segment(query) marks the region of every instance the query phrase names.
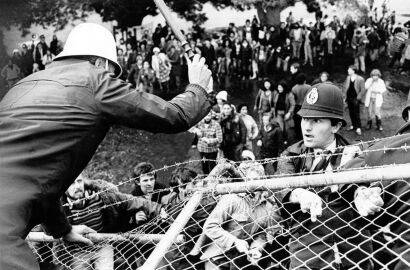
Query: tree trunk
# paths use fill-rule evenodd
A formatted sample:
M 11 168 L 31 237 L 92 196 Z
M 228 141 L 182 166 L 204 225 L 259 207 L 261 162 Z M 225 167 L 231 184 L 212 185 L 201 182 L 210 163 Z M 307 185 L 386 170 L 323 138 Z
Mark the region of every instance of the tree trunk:
M 282 6 L 275 6 L 277 7 L 268 6 L 264 8 L 262 4 L 260 2 L 255 5 L 257 10 L 257 12 L 261 25 L 270 25 L 279 26 L 281 22 L 280 17 L 281 11 L 285 8 Z

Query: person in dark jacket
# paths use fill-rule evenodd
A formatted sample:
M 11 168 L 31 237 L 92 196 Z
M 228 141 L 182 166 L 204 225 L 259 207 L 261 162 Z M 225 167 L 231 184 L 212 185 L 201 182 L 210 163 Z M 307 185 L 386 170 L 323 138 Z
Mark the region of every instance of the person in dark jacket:
M 234 161 L 241 161 L 241 156 L 242 150 L 246 143 L 247 131 L 246 127 L 241 118 L 235 113 L 233 105 L 227 103 L 223 105 L 222 117 L 220 123 L 223 135 L 223 139 L 220 147 L 223 152 L 225 158 Z
M 262 118 L 262 126 L 257 143 L 260 148 L 260 159 L 274 158 L 278 157 L 280 152 L 283 150 L 283 133 L 278 123 L 274 122 L 272 118 L 272 114 L 268 113 L 265 113 Z M 275 171 L 277 167 L 277 162 L 273 162 L 272 165 Z M 263 163 L 264 167 L 266 168 L 267 163 Z
M 351 189 L 338 185 L 325 188 L 293 189 L 286 189 L 276 194 L 277 199 L 283 206 L 282 214 L 291 233 L 291 239 L 289 243 L 290 261 L 290 269 L 325 269 L 329 268 L 346 269 L 371 269 L 371 263 L 367 255 L 372 252 L 372 247 L 368 237 L 368 231 L 362 230 L 358 235 L 359 225 L 351 221 L 358 217 L 357 212 L 352 209 L 346 198 L 351 198 Z M 291 146 L 282 153 L 281 157 L 288 157 L 278 161 L 278 174 L 292 174 L 296 173 L 309 174 L 316 172 L 336 170 L 350 159 L 358 149 L 354 146 L 348 147 L 349 142 L 337 133 L 342 126 L 347 124 L 343 118 L 343 99 L 341 91 L 337 86 L 327 83 L 313 86 L 307 95 L 301 109 L 298 113 L 302 116 L 301 126 L 303 135 L 303 140 Z M 325 207 L 321 206 L 325 201 Z
M 121 68 L 117 62 L 116 47 L 112 34 L 101 25 L 90 23 L 82 23 L 75 27 L 68 37 L 63 51 L 46 70 L 35 73 L 18 82 L 3 98 L 0 104 L 0 180 L 2 186 L 0 193 L 0 269 L 38 269 L 38 264 L 24 238 L 35 224 L 42 224 L 48 234 L 56 238 L 63 237 L 66 241 L 90 243 L 81 234 L 86 230 L 69 224 L 60 202 L 60 197 L 86 166 L 110 128 L 114 123 L 153 132 L 176 133 L 187 130 L 201 120 L 210 111 L 212 99 L 205 90 L 211 79 L 211 72 L 204 66 L 205 60 L 196 55 L 189 65 L 189 83 L 185 92 L 168 102 L 156 96 L 136 91 L 128 84 L 116 78 L 121 74 Z

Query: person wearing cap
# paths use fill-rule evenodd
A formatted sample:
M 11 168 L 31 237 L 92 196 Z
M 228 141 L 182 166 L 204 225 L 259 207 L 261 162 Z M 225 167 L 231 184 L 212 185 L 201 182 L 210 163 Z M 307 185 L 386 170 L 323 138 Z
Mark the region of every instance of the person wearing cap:
M 365 106 L 367 110 L 367 120 L 368 118 L 366 130 L 371 129 L 372 125 L 372 120 L 375 116 L 377 130 L 382 131 L 383 129 L 381 119 L 381 108 L 383 101 L 383 94 L 387 91 L 385 83 L 381 78 L 381 72 L 377 69 L 373 69 L 370 74 L 370 78 L 367 79 L 365 83 L 366 93 L 365 102 Z
M 370 269 L 370 262 L 367 258 L 372 246 L 366 242 L 366 230 L 358 234 L 358 224 L 352 221 L 359 215 L 350 209 L 350 205 L 345 198 L 351 196 L 352 189 L 345 186 L 334 185 L 323 188 L 306 188 L 286 189 L 276 194 L 276 198 L 281 204 L 283 217 L 291 232 L 291 239 L 289 243 L 290 261 L 290 269 L 326 269 L 334 267 L 338 269 Z M 307 95 L 301 109 L 298 113 L 302 118 L 301 126 L 303 135 L 303 140 L 287 148 L 282 154 L 278 164 L 278 174 L 309 174 L 336 170 L 354 156 L 359 149 L 353 146 L 347 146 L 351 143 L 338 134 L 339 129 L 347 123 L 343 118 L 343 98 L 340 88 L 327 82 L 313 86 Z
M 213 111 L 217 113 L 218 118 L 217 120 L 219 121 L 221 117 L 220 118 L 223 108 L 223 106 L 226 102 L 227 104 L 227 99 L 228 95 L 227 91 L 222 90 L 216 94 L 216 98 L 217 104 L 214 105 L 212 109 L 213 109 Z
M 159 84 L 160 88 L 161 91 L 165 91 L 165 93 L 169 93 L 169 87 L 170 75 L 172 67 L 171 63 L 168 57 L 165 53 L 160 52 L 160 50 L 157 46 L 153 50 L 153 54 L 151 62 L 152 67 L 155 72 L 157 80 Z
M 349 113 L 351 121 L 351 125 L 349 129 L 351 131 L 355 130 L 356 134 L 360 136 L 362 133 L 361 129 L 360 108 L 360 104 L 364 102 L 366 91 L 364 78 L 361 76 L 356 74 L 357 70 L 356 66 L 352 65 L 347 69 L 348 73 L 343 90 L 343 94 L 349 109 Z
M 87 232 L 69 224 L 60 202 L 60 197 L 81 172 L 90 160 L 113 123 L 152 132 L 177 133 L 186 130 L 201 120 L 210 111 L 212 99 L 209 95 L 210 90 L 211 72 L 205 65 L 205 60 L 198 55 L 189 61 L 189 84 L 184 92 L 168 102 L 154 95 L 137 91 L 130 85 L 118 79 L 121 73 L 121 67 L 117 62 L 116 47 L 113 35 L 106 29 L 98 24 L 82 23 L 75 27 L 68 36 L 64 49 L 55 59 L 48 69 L 33 74 L 20 81 L 5 95 L 0 104 L 0 181 L 2 185 L 0 192 L 0 269 L 39 269 L 36 260 L 24 239 L 34 225 L 42 224 L 46 231 L 55 238 L 63 237 L 67 241 L 93 244 L 80 233 Z

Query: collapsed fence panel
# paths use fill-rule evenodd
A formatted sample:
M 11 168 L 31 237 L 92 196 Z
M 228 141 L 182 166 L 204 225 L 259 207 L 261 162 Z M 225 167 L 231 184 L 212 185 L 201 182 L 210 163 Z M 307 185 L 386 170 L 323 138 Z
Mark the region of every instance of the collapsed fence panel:
M 231 183 L 222 176 L 216 179 L 206 178 L 198 181 L 196 188 L 202 191 L 188 195 L 183 200 L 164 206 L 169 216 L 156 218 L 123 235 L 110 235 L 105 239 L 94 239 L 95 246 L 86 246 L 61 242 L 46 242 L 52 240 L 46 237 L 34 240 L 34 234 L 30 234 L 29 242 L 40 261 L 57 264 L 66 269 L 165 269 L 366 269 L 410 269 L 410 182 L 410 164 L 397 165 L 330 172 L 319 174 L 270 176 L 260 179 L 247 179 L 245 174 L 243 181 Z M 380 196 L 384 204 L 380 211 L 361 216 L 356 205 L 357 191 L 368 187 L 380 190 Z M 299 204 L 290 200 L 292 189 L 301 188 L 309 192 L 306 196 L 318 196 L 320 200 L 321 212 L 315 220 L 307 209 L 301 209 Z M 161 235 L 154 241 L 145 241 L 143 235 Z M 134 235 L 139 237 L 128 237 Z

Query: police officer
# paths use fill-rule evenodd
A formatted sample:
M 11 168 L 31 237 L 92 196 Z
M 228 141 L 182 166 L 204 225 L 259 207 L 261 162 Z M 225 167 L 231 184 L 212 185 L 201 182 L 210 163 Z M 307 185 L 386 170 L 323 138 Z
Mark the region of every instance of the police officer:
M 57 238 L 64 237 L 65 240 L 90 244 L 89 240 L 80 235 L 87 229 L 71 226 L 68 222 L 59 199 L 64 192 L 85 167 L 110 128 L 114 123 L 155 132 L 174 133 L 183 131 L 194 125 L 207 115 L 211 107 L 210 88 L 211 72 L 205 65 L 205 59 L 196 55 L 189 63 L 189 84 L 184 93 L 167 102 L 156 96 L 135 90 L 129 85 L 117 78 L 122 74 L 121 66 L 117 63 L 116 46 L 112 34 L 101 25 L 85 23 L 74 28 L 68 37 L 64 49 L 46 70 L 33 74 L 18 82 L 0 102 L 0 269 L 38 269 L 37 262 L 25 240 L 26 236 L 34 225 L 42 223 L 48 233 Z
M 367 259 L 366 251 L 371 252 L 371 246 L 365 243 L 364 233 L 358 234 L 354 223 L 350 222 L 358 215 L 351 209 L 345 199 L 352 191 L 346 187 L 337 185 L 321 188 L 284 190 L 277 195 L 278 199 L 283 204 L 282 213 L 287 225 L 291 228 L 291 239 L 289 243 L 290 261 L 290 269 L 369 269 L 371 263 Z M 336 170 L 354 156 L 356 151 L 361 150 L 354 147 L 347 147 L 350 143 L 337 133 L 341 127 L 347 125 L 343 117 L 343 98 L 341 90 L 333 84 L 323 83 L 313 86 L 306 96 L 301 109 L 298 113 L 302 118 L 301 125 L 303 140 L 289 147 L 282 153 L 282 157 L 289 157 L 278 162 L 278 174 L 290 174 L 297 173 L 308 174 L 315 172 Z

